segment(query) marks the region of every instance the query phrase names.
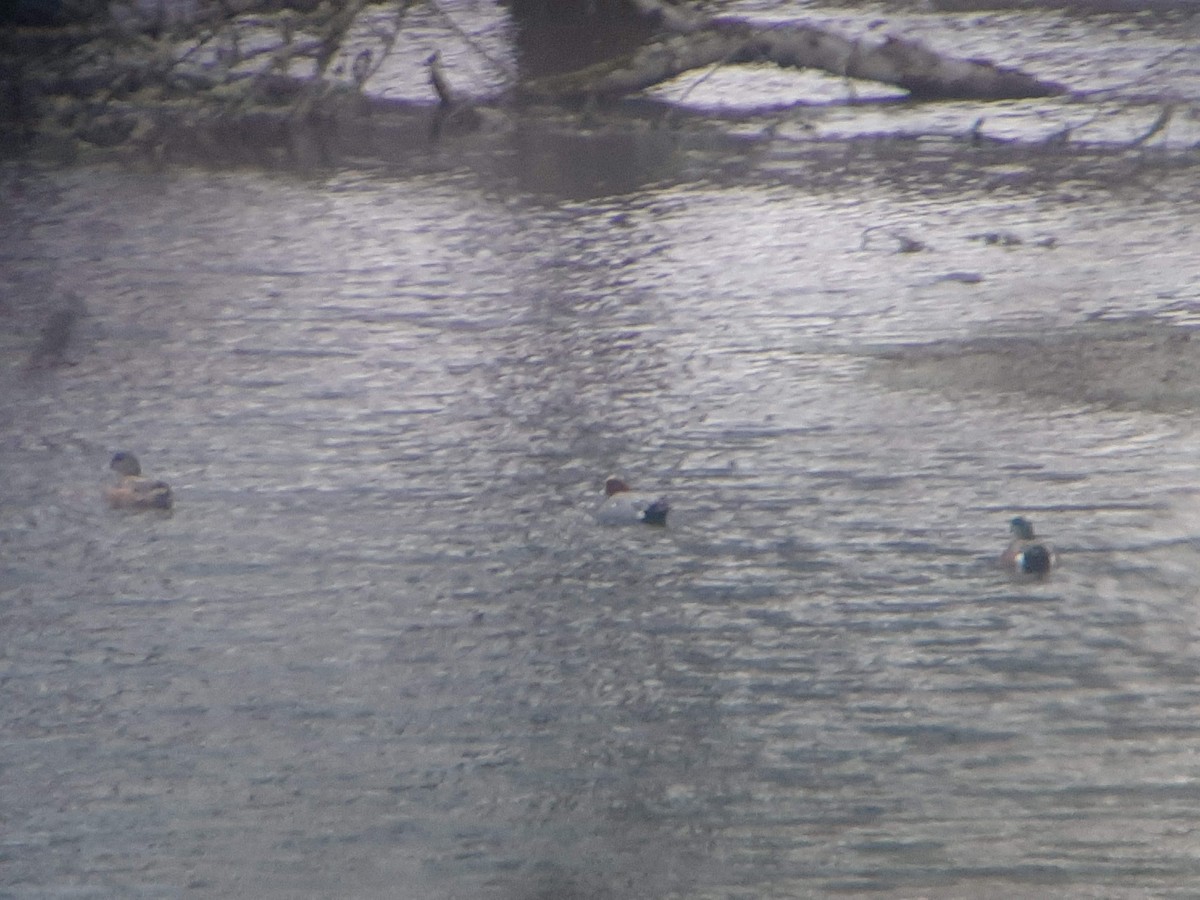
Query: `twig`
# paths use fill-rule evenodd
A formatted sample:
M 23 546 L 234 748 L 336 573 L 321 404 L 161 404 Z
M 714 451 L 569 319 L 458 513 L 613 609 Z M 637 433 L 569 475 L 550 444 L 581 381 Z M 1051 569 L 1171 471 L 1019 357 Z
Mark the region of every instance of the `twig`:
M 372 56 L 367 60 L 368 64 L 360 66 L 359 60 L 363 58 L 361 53 L 357 56 L 352 66 L 352 72 L 357 86 L 360 90 L 366 82 L 378 72 L 387 58 L 391 55 L 402 26 L 403 21 L 412 4 L 412 0 L 400 0 L 397 5 L 391 29 L 382 38 L 382 45 L 378 56 Z
M 445 77 L 440 61 L 440 52 L 434 52 L 425 61 L 428 70 L 430 82 L 440 101 L 440 105 L 444 108 L 450 108 L 456 105 L 457 100 Z
M 511 82 L 515 80 L 516 74 L 510 65 L 495 58 L 482 47 L 472 36 L 465 32 L 451 16 L 443 10 L 437 0 L 433 0 L 428 4 L 455 34 L 476 53 L 487 62 L 498 72 Z
M 1161 111 L 1159 115 L 1149 129 L 1129 144 L 1132 147 L 1141 146 L 1157 134 L 1164 130 L 1170 121 L 1173 115 L 1174 107 L 1170 104 L 1166 104 Z

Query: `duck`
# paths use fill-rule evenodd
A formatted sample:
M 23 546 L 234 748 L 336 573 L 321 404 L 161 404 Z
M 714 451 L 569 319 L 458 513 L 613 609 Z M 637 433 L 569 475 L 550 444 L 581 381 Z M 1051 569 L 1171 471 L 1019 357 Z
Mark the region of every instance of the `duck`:
M 119 481 L 105 489 L 105 497 L 112 508 L 135 509 L 154 509 L 167 510 L 173 506 L 173 498 L 171 490 L 167 483 L 149 478 L 142 475 L 139 461 L 134 454 L 126 451 L 118 451 L 112 458 L 109 467 L 120 475 Z
M 1010 520 L 1011 541 L 1001 556 L 1002 564 L 1017 573 L 1044 576 L 1057 564 L 1057 555 L 1051 545 L 1037 538 L 1031 522 L 1023 517 L 1019 516 Z
M 638 523 L 659 526 L 665 526 L 670 507 L 666 498 L 653 498 L 634 492 L 625 480 L 615 475 L 611 475 L 606 479 L 604 489 L 605 499 L 597 514 L 598 520 L 604 524 L 634 524 Z

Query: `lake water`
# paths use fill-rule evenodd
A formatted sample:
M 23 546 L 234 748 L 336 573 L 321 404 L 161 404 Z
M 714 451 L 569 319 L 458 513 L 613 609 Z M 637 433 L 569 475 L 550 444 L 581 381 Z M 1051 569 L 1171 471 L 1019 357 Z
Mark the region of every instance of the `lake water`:
M 1092 319 L 1143 316 L 1190 328 L 1200 304 L 1196 167 L 1103 158 L 1059 179 L 1054 159 L 933 157 L 925 146 L 688 150 L 643 135 L 632 146 L 652 153 L 626 190 L 599 190 L 620 172 L 552 143 L 486 171 L 458 165 L 417 173 L 342 169 L 307 178 L 239 172 L 2 169 L 5 335 L 0 346 L 0 615 L 3 619 L 0 895 L 16 898 L 299 897 L 410 898 L 1193 897 L 1200 879 L 1200 502 L 1195 409 L 1164 412 L 1019 393 L 897 383 L 875 362 L 880 348 L 998 333 L 1048 334 Z M 112 451 L 127 448 L 176 489 L 171 515 L 111 512 L 99 499 Z M 668 528 L 602 528 L 591 518 L 610 472 L 671 498 Z M 1063 567 L 1047 581 L 1013 581 L 995 565 L 1018 512 L 1056 541 Z M 40 310 L 71 290 L 87 304 L 62 368 L 24 371 Z M 899 253 L 896 233 L 926 242 L 926 252 Z

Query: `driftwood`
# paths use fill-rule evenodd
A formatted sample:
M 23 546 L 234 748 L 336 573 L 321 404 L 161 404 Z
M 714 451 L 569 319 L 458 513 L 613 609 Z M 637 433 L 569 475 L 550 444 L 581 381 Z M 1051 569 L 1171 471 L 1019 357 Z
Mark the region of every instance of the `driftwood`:
M 673 26 L 662 37 L 627 56 L 577 71 L 524 83 L 521 88 L 526 97 L 545 100 L 581 98 L 615 98 L 641 90 L 688 71 L 717 64 L 772 62 L 782 67 L 818 69 L 841 77 L 871 80 L 903 88 L 915 97 L 930 99 L 1014 99 L 1050 96 L 1066 92 L 1060 85 L 984 61 L 943 56 L 915 42 L 891 37 L 879 43 L 863 43 L 806 24 L 753 25 L 742 20 L 712 19 L 701 25 L 692 19 L 671 21 L 664 19 L 659 24 Z

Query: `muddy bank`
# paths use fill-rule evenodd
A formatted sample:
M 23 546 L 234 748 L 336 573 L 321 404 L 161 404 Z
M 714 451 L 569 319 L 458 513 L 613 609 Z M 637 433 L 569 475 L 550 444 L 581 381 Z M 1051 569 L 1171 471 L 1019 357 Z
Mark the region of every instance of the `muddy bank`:
M 1096 320 L 1076 328 L 1048 333 L 1006 335 L 891 348 L 879 354 L 873 373 L 893 385 L 963 394 L 1022 394 L 1065 402 L 1154 411 L 1175 411 L 1200 408 L 1200 342 L 1193 340 L 1193 330 L 1154 321 L 1122 321 Z

